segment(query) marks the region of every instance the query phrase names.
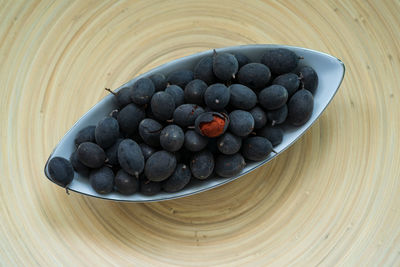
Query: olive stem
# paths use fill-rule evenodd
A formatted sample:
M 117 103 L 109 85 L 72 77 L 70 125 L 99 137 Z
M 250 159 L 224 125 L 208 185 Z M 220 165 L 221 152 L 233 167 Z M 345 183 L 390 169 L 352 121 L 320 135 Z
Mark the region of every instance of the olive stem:
M 110 89 L 108 88 L 106 88 L 104 89 L 115 96 L 118 95 Z

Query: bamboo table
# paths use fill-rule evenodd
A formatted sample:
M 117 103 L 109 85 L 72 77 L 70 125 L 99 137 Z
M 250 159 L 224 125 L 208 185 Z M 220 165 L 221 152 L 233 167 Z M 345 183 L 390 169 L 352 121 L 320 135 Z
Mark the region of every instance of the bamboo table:
M 58 265 L 85 266 L 115 265 L 154 266 L 288 266 L 342 265 L 363 266 L 392 266 L 400 264 L 400 104 L 400 1 L 125 1 L 11 1 L 0 1 L 0 100 L 1 132 L 0 191 L 0 264 L 6 266 Z M 229 184 L 204 193 L 176 200 L 147 204 L 116 203 L 87 197 L 74 193 L 70 195 L 47 180 L 43 173 L 43 166 L 52 149 L 73 123 L 106 94 L 104 87 L 116 88 L 133 77 L 167 61 L 207 49 L 250 43 L 279 43 L 305 47 L 329 53 L 343 60 L 346 66 L 345 79 L 333 101 L 318 121 L 297 143 L 264 167 Z

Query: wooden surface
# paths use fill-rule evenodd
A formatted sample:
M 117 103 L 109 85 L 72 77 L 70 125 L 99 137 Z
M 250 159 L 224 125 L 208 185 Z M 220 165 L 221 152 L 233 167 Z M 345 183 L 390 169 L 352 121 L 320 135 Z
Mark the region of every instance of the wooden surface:
M 0 1 L 0 114 L 1 118 L 0 205 L 0 266 L 63 265 L 78 266 L 121 265 L 150 266 L 178 265 L 185 266 L 317 266 L 400 266 L 400 260 L 400 106 L 400 1 L 216 1 L 14 1 Z M 104 87 L 116 88 L 133 77 L 169 60 L 212 48 L 251 43 L 279 43 L 305 47 L 329 53 L 343 60 L 346 66 L 345 79 L 337 95 L 323 115 L 301 140 L 269 164 L 253 173 L 222 187 L 187 198 L 151 204 L 133 204 L 110 202 L 66 192 L 46 179 L 43 173 L 45 161 L 55 145 L 76 120 L 105 95 Z

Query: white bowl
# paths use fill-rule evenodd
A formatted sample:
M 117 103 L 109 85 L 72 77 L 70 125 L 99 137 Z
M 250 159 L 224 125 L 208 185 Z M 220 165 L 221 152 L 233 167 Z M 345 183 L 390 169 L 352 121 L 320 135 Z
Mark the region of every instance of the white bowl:
M 114 192 L 104 195 L 99 194 L 94 191 L 90 185 L 88 179 L 76 173 L 74 179 L 67 187 L 69 190 L 89 196 L 118 201 L 139 202 L 159 201 L 178 198 L 191 195 L 208 190 L 232 181 L 248 173 L 265 164 L 285 150 L 304 134 L 307 129 L 315 122 L 330 102 L 336 93 L 343 79 L 345 71 L 345 66 L 340 60 L 330 55 L 320 52 L 304 48 L 298 47 L 279 45 L 269 45 L 257 44 L 255 45 L 246 45 L 216 49 L 217 52 L 239 52 L 249 57 L 252 62 L 259 62 L 262 55 L 267 48 L 286 48 L 291 50 L 305 59 L 299 60 L 299 66 L 307 65 L 312 67 L 317 73 L 319 79 L 319 83 L 314 96 L 314 109 L 311 117 L 307 123 L 299 127 L 284 126 L 284 135 L 282 143 L 273 148 L 278 154 L 271 153 L 268 158 L 260 162 L 249 163 L 239 175 L 229 178 L 214 177 L 201 181 L 193 179 L 188 186 L 181 191 L 174 193 L 168 193 L 162 192 L 153 196 L 146 196 L 139 193 L 129 196 L 127 196 Z M 57 156 L 69 159 L 71 153 L 75 150 L 74 139 L 79 130 L 89 125 L 96 125 L 98 121 L 109 114 L 111 110 L 116 109 L 117 106 L 113 95 L 109 94 L 93 107 L 77 121 L 65 135 L 54 149 L 46 163 L 44 172 L 47 178 L 52 181 L 48 173 L 47 165 L 50 159 Z M 195 65 L 202 57 L 212 55 L 213 51 L 212 49 L 169 62 L 135 78 L 117 89 L 133 84 L 137 79 L 149 76 L 156 73 L 161 73 L 167 76 L 170 72 L 181 69 L 193 69 Z

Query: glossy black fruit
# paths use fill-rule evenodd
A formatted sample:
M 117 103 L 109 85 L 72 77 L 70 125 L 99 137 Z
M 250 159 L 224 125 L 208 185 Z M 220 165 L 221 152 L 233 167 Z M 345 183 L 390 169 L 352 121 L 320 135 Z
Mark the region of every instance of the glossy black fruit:
M 187 84 L 184 91 L 184 96 L 186 103 L 188 103 L 200 105 L 204 105 L 204 94 L 208 86 L 205 82 L 199 79 L 195 79 Z
M 158 121 L 149 118 L 145 118 L 140 122 L 139 127 L 139 133 L 144 142 L 149 145 L 154 147 L 158 147 L 160 144 L 160 134 L 163 127 Z
M 230 96 L 230 102 L 229 102 L 231 106 L 237 109 L 249 110 L 253 108 L 256 105 L 257 101 L 257 95 L 254 93 L 255 92 L 246 86 L 239 84 L 233 84 L 229 86 Z
M 169 94 L 163 91 L 161 91 L 154 94 L 151 100 L 151 109 L 153 116 L 157 119 L 161 121 L 165 121 L 171 119 L 174 111 L 175 109 L 175 101 L 173 97 Z
M 263 137 L 267 138 L 272 144 L 274 147 L 278 145 L 282 142 L 283 138 L 283 131 L 280 127 L 276 126 L 275 127 L 267 126 L 257 131 L 257 135 Z
M 235 110 L 229 114 L 229 120 L 230 118 L 229 126 L 229 130 L 234 134 L 242 137 L 246 136 L 252 132 L 254 128 L 254 120 L 253 116 L 249 112 L 241 110 Z
M 240 68 L 240 69 L 238 73 L 238 82 L 253 89 L 258 90 L 262 89 L 266 87 L 271 77 L 271 73 L 268 67 L 262 64 L 258 63 L 249 63 Z
M 175 110 L 173 114 L 173 122 L 182 127 L 186 127 L 194 125 L 196 118 L 202 113 L 204 113 L 204 109 L 202 107 L 195 104 L 185 104 L 178 106 Z
M 143 105 L 149 103 L 153 94 L 155 93 L 155 87 L 151 79 L 147 78 L 141 78 L 134 83 L 132 87 L 132 91 L 131 98 L 134 103 L 139 105 Z
M 146 162 L 144 174 L 151 181 L 155 181 L 157 182 L 162 181 L 168 178 L 174 171 L 177 163 L 175 155 L 173 153 L 164 150 L 158 151 L 151 155 Z
M 120 138 L 112 145 L 112 146 L 105 150 L 106 156 L 108 160 L 108 162 L 106 163 L 113 165 L 111 166 L 115 166 L 119 165 L 118 156 L 118 149 L 119 145 L 122 141 L 124 139 Z
M 220 136 L 217 140 L 217 147 L 218 149 L 221 153 L 229 155 L 237 153 L 240 149 L 242 144 L 242 139 L 239 137 L 232 134 L 233 133 L 226 132 L 224 135 Z
M 240 68 L 245 65 L 249 63 L 250 63 L 250 59 L 246 56 L 240 53 L 232 53 L 235 57 L 237 59 L 239 68 Z
M 157 151 L 156 149 L 152 147 L 145 143 L 140 143 L 139 145 L 140 147 L 145 160 L 147 160 L 151 155 Z
M 195 123 L 195 128 L 196 132 L 204 136 L 206 136 L 212 138 L 217 137 L 221 135 L 227 130 L 229 123 L 229 118 L 226 114 L 222 113 L 214 112 L 205 112 L 203 113 L 202 113 L 196 118 Z
M 119 125 L 120 131 L 128 135 L 132 135 L 137 133 L 138 131 L 138 126 L 140 122 L 144 119 L 146 115 L 144 110 L 135 104 L 131 103 L 126 106 L 123 109 L 122 108 L 118 114 L 117 120 Z
M 216 160 L 216 162 L 215 171 L 218 176 L 225 177 L 232 177 L 237 175 L 242 171 L 246 164 L 246 163 L 243 157 L 240 153 L 235 153 L 237 154 L 229 155 L 219 155 Z
M 144 195 L 148 196 L 152 196 L 155 195 L 161 191 L 161 183 L 157 182 L 151 181 L 145 178 L 141 178 L 140 181 L 140 192 Z
M 286 104 L 281 107 L 275 110 L 271 110 L 267 112 L 267 116 L 269 121 L 271 122 L 272 126 L 276 125 L 281 124 L 286 120 L 288 113 L 288 109 Z
M 131 97 L 132 91 L 132 87 L 124 87 L 117 91 L 119 92 L 114 92 L 107 88 L 105 89 L 114 95 L 117 102 L 118 106 L 120 109 L 124 107 L 132 102 Z
M 205 137 L 192 130 L 189 130 L 185 132 L 184 143 L 185 148 L 190 151 L 195 152 L 200 151 L 206 147 L 208 142 L 208 138 Z
M 272 110 L 277 109 L 281 107 L 287 102 L 288 98 L 288 93 L 286 89 L 282 86 L 278 85 L 272 85 L 264 89 L 259 93 L 258 98 L 260 105 L 264 108 L 268 110 Z
M 92 143 L 96 142 L 95 139 L 95 130 L 96 126 L 91 126 L 88 126 L 80 130 L 75 137 L 74 142 L 76 147 L 78 147 L 81 143 L 86 142 L 92 142 Z
M 100 167 L 102 168 L 92 170 L 89 176 L 89 180 L 92 187 L 97 193 L 102 194 L 107 194 L 112 192 L 113 191 L 114 181 L 114 174 L 111 168 L 110 168 L 106 166 Z
M 266 138 L 260 136 L 257 136 L 253 137 L 249 137 L 244 140 L 242 146 L 242 153 L 243 157 L 249 160 L 256 161 L 261 161 L 268 157 L 268 156 L 272 151 L 272 145 L 270 141 Z
M 267 115 L 263 109 L 258 106 L 257 106 L 250 110 L 251 115 L 253 116 L 254 122 L 254 129 L 259 129 L 265 126 L 267 122 Z
M 216 53 L 214 54 L 213 63 L 213 71 L 216 77 L 220 80 L 226 82 L 231 80 L 235 78 L 235 76 L 238 71 L 239 65 L 237 60 L 235 56 L 229 53 Z
M 293 95 L 298 89 L 300 85 L 300 77 L 293 73 L 285 73 L 287 74 L 283 74 L 277 77 L 273 80 L 273 84 L 279 85 L 283 86 L 287 90 L 289 97 Z
M 194 76 L 193 71 L 189 70 L 179 70 L 171 73 L 169 75 L 167 80 L 170 85 L 177 85 L 182 88 L 186 88 L 185 87 L 188 83 L 194 79 Z
M 183 129 L 178 126 L 173 124 L 167 126 L 161 131 L 160 136 L 160 145 L 166 150 L 172 152 L 178 151 L 183 145 L 184 141 L 184 134 Z
M 99 121 L 95 129 L 95 137 L 96 143 L 104 149 L 105 149 L 111 146 L 115 143 L 119 136 L 120 135 L 119 130 L 119 125 L 117 120 L 111 117 L 105 117 L 105 118 Z
M 129 174 L 123 170 L 121 170 L 123 169 L 119 170 L 115 176 L 115 182 L 114 180 L 115 186 L 115 190 L 124 195 L 129 195 L 133 194 L 137 192 L 139 188 L 139 179 Z
M 172 193 L 173 192 L 177 192 L 183 189 L 189 182 L 191 178 L 191 172 L 188 166 L 184 164 L 178 164 L 174 172 L 168 179 L 163 181 L 162 184 L 162 189 L 166 192 Z
M 136 176 L 134 177 L 139 177 L 139 174 L 143 172 L 144 166 L 144 157 L 141 150 L 140 146 L 134 141 L 130 139 L 124 139 L 120 144 L 118 148 L 118 160 L 120 165 L 122 169 L 131 175 Z
M 313 108 L 314 106 L 313 97 L 310 91 L 303 89 L 296 92 L 291 98 L 288 103 L 288 120 L 292 125 L 296 126 L 300 126 L 306 123 L 310 118 L 312 114 Z
M 226 107 L 229 103 L 230 97 L 230 91 L 224 84 L 218 83 L 212 85 L 207 88 L 204 94 L 204 101 L 207 106 L 214 110 L 221 110 Z
M 104 150 L 98 145 L 94 143 L 88 142 L 84 142 L 79 145 L 77 149 L 78 157 L 79 161 L 89 168 L 100 168 L 104 163 L 106 159 L 106 156 Z
M 195 153 L 192 158 L 190 164 L 190 168 L 193 176 L 198 179 L 203 180 L 208 178 L 212 173 L 214 169 L 214 159 L 213 155 L 210 151 L 206 150 L 203 150 L 203 151 Z
M 260 62 L 264 64 L 270 68 L 272 74 L 277 75 L 288 73 L 292 71 L 296 68 L 298 64 L 299 58 L 294 52 L 288 49 L 284 48 L 278 48 L 274 49 L 268 49 L 262 57 Z
M 173 97 L 175 105 L 175 107 L 177 107 L 183 104 L 184 104 L 185 99 L 184 96 L 184 92 L 182 88 L 176 85 L 169 85 L 165 90 L 165 92 L 169 94 Z
M 54 157 L 49 161 L 48 166 L 48 171 L 51 178 L 54 182 L 64 187 L 65 187 L 73 180 L 74 176 L 74 171 L 73 167 L 69 161 L 67 159 L 59 157 Z
M 166 78 L 163 74 L 157 73 L 155 74 L 154 74 L 149 77 L 153 83 L 155 88 L 155 91 L 163 91 L 167 86 L 167 82 Z
M 318 85 L 318 78 L 317 74 L 313 68 L 308 66 L 304 66 L 299 69 L 298 74 L 301 80 L 301 85 L 302 89 L 305 89 L 309 91 L 313 94 L 314 94 L 316 89 Z
M 72 165 L 74 170 L 79 173 L 83 175 L 84 176 L 88 176 L 90 172 L 90 168 L 86 166 L 79 161 L 77 151 L 75 150 L 71 155 L 69 160 Z
M 194 68 L 194 79 L 198 79 L 203 81 L 209 85 L 214 84 L 217 79 L 214 74 L 213 69 L 213 56 L 209 56 L 207 57 L 203 57 L 197 64 Z

